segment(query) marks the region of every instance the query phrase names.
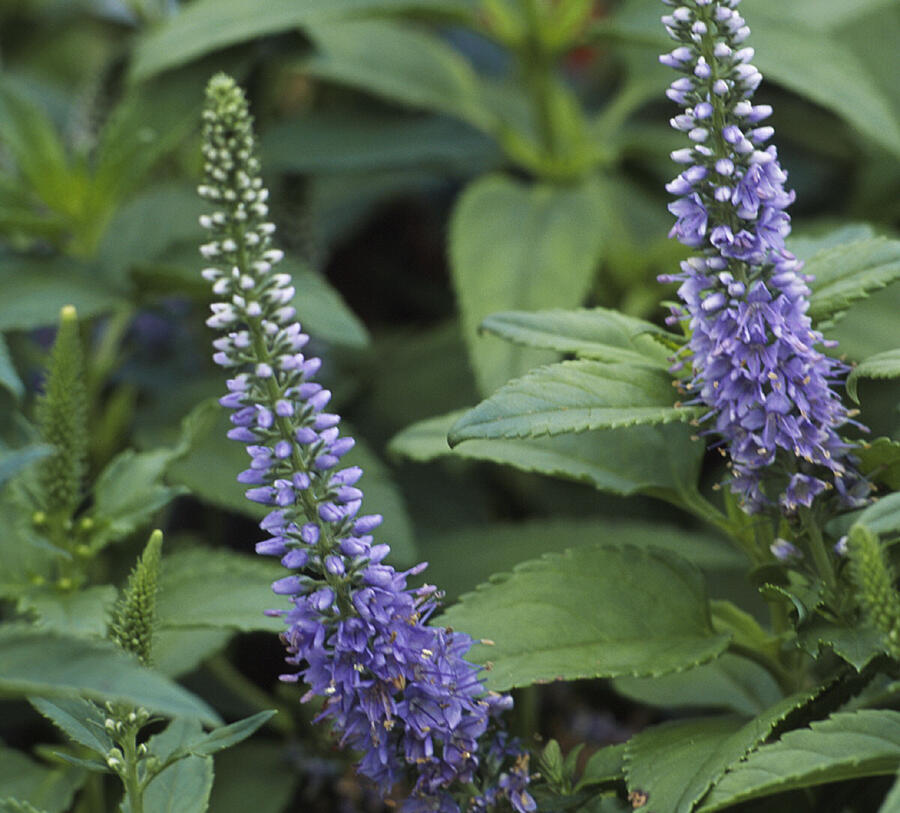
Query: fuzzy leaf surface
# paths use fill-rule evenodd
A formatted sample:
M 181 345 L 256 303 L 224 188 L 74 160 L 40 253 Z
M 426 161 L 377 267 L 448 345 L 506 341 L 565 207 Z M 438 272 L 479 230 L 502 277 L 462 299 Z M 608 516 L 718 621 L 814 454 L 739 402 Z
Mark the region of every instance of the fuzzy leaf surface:
M 809 315 L 817 326 L 832 324 L 839 319 L 851 304 L 886 286 L 900 278 L 900 241 L 877 237 L 843 244 L 822 250 L 810 258 L 803 269 L 805 273 L 814 275 L 816 279 L 810 284 L 811 292 Z
M 673 406 L 675 393 L 670 375 L 662 369 L 628 364 L 614 364 L 585 360 L 577 360 L 541 367 L 503 386 L 493 395 L 461 417 L 449 432 L 448 441 L 454 446 L 464 440 L 533 437 L 644 425 L 687 421 L 702 414 L 699 408 Z
M 668 357 L 673 353 L 652 336 L 668 335 L 653 324 L 610 309 L 596 308 L 590 309 L 537 311 L 533 312 L 516 311 L 492 314 L 482 322 L 481 329 L 517 344 L 560 352 L 611 363 L 626 362 L 669 367 Z
M 691 428 L 681 424 L 642 426 L 572 435 L 508 440 L 475 440 L 463 442 L 451 449 L 447 441 L 448 431 L 466 412 L 460 411 L 419 422 L 404 430 L 391 441 L 390 448 L 393 452 L 422 462 L 445 456 L 488 461 L 526 471 L 588 483 L 600 490 L 627 496 L 638 493 L 674 499 L 685 489 L 696 483 L 704 450 L 703 443 L 691 441 Z
M 856 366 L 848 377 L 846 384 L 848 393 L 855 402 L 859 403 L 857 387 L 859 378 L 881 379 L 891 379 L 900 377 L 900 348 L 877 354 L 866 359 Z
M 698 568 L 669 551 L 592 545 L 522 563 L 510 574 L 506 574 L 468 594 L 440 617 L 439 623 L 463 630 L 477 639 L 490 638 L 495 645 L 478 645 L 472 652 L 473 661 L 494 664 L 487 674 L 487 687 L 498 690 L 556 680 L 633 675 L 657 675 L 684 669 L 716 658 L 726 647 L 731 636 L 716 634 L 712 628 L 703 578 Z
M 463 334 L 480 390 L 486 394 L 517 375 L 553 358 L 551 354 L 479 337 L 479 328 L 484 318 L 501 311 L 579 306 L 588 292 L 602 245 L 597 227 L 599 200 L 590 182 L 566 189 L 539 183 L 530 185 L 499 175 L 488 175 L 472 183 L 458 199 L 450 224 L 450 257 L 452 274 L 461 313 Z
M 32 706 L 41 714 L 53 723 L 72 740 L 90 749 L 105 758 L 113 743 L 104 726 L 106 715 L 102 709 L 92 702 L 81 698 L 56 698 L 52 700 L 34 697 L 28 699 Z
M 0 694 L 11 696 L 31 695 L 50 698 L 83 696 L 100 701 L 117 700 L 145 707 L 152 711 L 171 716 L 181 715 L 216 724 L 219 717 L 205 702 L 166 678 L 145 668 L 108 642 L 63 636 L 18 625 L 6 625 L 0 632 L 0 662 L 4 663 L 0 677 Z
M 712 790 L 699 810 L 708 813 L 725 809 L 739 802 L 784 792 L 847 779 L 893 774 L 900 765 L 900 713 L 890 710 L 862 710 L 853 712 L 840 712 L 821 722 L 815 722 L 808 728 L 788 732 L 776 743 L 763 746 L 723 777 Z

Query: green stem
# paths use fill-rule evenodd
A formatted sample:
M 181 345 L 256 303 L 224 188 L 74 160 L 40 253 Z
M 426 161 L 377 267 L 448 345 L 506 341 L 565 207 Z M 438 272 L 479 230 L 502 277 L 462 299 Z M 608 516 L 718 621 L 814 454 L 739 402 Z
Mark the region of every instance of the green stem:
M 783 692 L 788 695 L 798 690 L 797 680 L 793 672 L 784 666 L 777 660 L 766 654 L 756 649 L 738 644 L 731 643 L 727 649 L 733 653 L 753 661 L 763 667 L 775 678 Z
M 557 136 L 553 111 L 553 65 L 552 55 L 545 50 L 541 37 L 541 17 L 540 0 L 521 0 L 528 27 L 528 34 L 524 41 L 522 51 L 518 54 L 526 82 L 530 88 L 535 117 L 535 125 L 545 153 L 550 157 L 556 157 L 559 152 L 559 141 Z
M 130 813 L 143 813 L 143 791 L 138 772 L 139 757 L 137 753 L 136 738 L 137 730 L 132 728 L 120 743 L 125 767 L 120 776 L 124 785 L 130 808 Z
M 809 543 L 810 550 L 817 572 L 832 592 L 836 592 L 837 580 L 829 554 L 818 526 L 812 513 L 809 508 L 800 508 L 800 515 Z
M 722 531 L 746 554 L 753 564 L 759 564 L 761 560 L 758 551 L 758 547 L 746 528 L 738 526 L 721 511 L 696 490 L 686 490 L 679 494 L 677 500 L 670 500 L 672 504 L 689 511 L 697 517 Z

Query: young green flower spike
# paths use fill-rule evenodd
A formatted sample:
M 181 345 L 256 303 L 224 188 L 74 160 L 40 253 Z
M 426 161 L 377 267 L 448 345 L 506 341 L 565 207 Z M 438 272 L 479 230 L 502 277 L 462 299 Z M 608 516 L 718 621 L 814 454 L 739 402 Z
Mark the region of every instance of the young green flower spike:
M 332 394 L 313 379 L 322 361 L 304 352 L 309 339 L 294 319 L 291 276 L 274 271 L 283 254 L 270 244 L 275 227 L 267 220 L 267 191 L 261 184 L 250 115 L 243 94 L 231 78 L 219 74 L 209 83 L 204 121 L 205 181 L 198 192 L 216 208 L 200 220 L 213 239 L 200 248 L 209 265 L 203 272 L 218 299 L 207 324 L 226 333 L 215 340 L 215 362 L 233 372 L 221 404 L 232 411 L 229 437 L 248 445 L 249 466 L 237 479 L 248 487 L 246 497 L 271 508 L 260 527 L 270 536 L 256 545 L 258 554 L 279 556 L 288 573 L 272 585 L 274 592 L 290 600 L 290 610 L 273 612 L 285 619 L 284 641 L 292 671 L 281 679 L 305 682 L 310 688 L 304 699 L 319 695 L 324 701 L 319 719 L 329 720 L 341 744 L 360 753 L 359 771 L 386 792 L 404 778 L 413 784 L 403 813 L 458 813 L 458 794 L 467 795 L 465 810 L 475 813 L 507 804 L 519 813 L 536 809 L 528 790 L 528 756 L 497 727 L 497 719 L 512 699 L 484 690 L 480 669 L 464 658 L 473 641 L 463 633 L 426 624 L 440 598 L 433 586 L 411 589 L 406 578 L 422 571 L 424 564 L 403 573 L 384 563 L 391 548 L 375 542 L 372 533 L 381 523 L 381 515 L 359 516 L 364 492 L 356 486 L 363 473 L 358 467 L 341 467 L 341 457 L 353 447 L 353 440 L 340 434 L 340 416 L 324 411 Z
M 54 447 L 54 451 L 40 464 L 39 475 L 41 508 L 49 515 L 69 517 L 81 501 L 83 480 L 86 468 L 88 433 L 87 428 L 87 397 L 85 385 L 83 356 L 76 311 L 70 304 L 62 308 L 57 336 L 51 352 L 44 391 L 37 404 L 37 422 L 43 439 Z
M 163 536 L 159 530 L 155 530 L 151 535 L 141 557 L 130 575 L 128 582 L 114 608 L 109 630 L 109 637 L 123 649 L 136 654 L 144 665 L 150 665 L 156 606 L 156 602 Z
M 864 526 L 856 525 L 850 530 L 847 548 L 850 558 L 851 575 L 856 586 L 858 599 L 871 625 L 883 633 L 888 651 L 894 658 L 900 659 L 900 594 L 896 588 L 896 576 L 877 535 Z

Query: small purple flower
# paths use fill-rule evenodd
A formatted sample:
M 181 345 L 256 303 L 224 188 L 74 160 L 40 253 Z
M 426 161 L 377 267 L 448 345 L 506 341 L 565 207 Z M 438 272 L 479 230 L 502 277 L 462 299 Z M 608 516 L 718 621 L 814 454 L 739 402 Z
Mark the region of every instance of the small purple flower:
M 248 485 L 247 498 L 274 507 L 260 525 L 271 537 L 255 546 L 259 554 L 278 556 L 291 573 L 272 584 L 275 594 L 290 597 L 290 609 L 271 612 L 282 616 L 287 627 L 282 636 L 293 671 L 281 678 L 309 685 L 304 700 L 316 696 L 325 700 L 317 720 L 329 720 L 340 744 L 362 754 L 358 769 L 386 794 L 397 782 L 411 780 L 412 793 L 403 810 L 459 812 L 456 796 L 475 781 L 493 786 L 497 801 L 505 799 L 517 810 L 532 810 L 526 754 L 511 743 L 491 778 L 481 755 L 506 737 L 497 718 L 509 700 L 485 691 L 480 669 L 465 660 L 472 641 L 463 633 L 427 624 L 441 597 L 433 588 L 409 589 L 406 578 L 417 575 L 425 565 L 401 573 L 383 562 L 391 548 L 375 544 L 371 533 L 383 522 L 380 514 L 358 516 L 364 493 L 355 485 L 363 472 L 356 466 L 338 468 L 341 459 L 354 445 L 352 438 L 340 435 L 339 416 L 324 412 L 332 394 L 311 378 L 321 366 L 320 360 L 300 353 L 308 341 L 288 304 L 295 294 L 289 276 L 273 271 L 283 254 L 270 246 L 275 227 L 266 220 L 268 195 L 259 176 L 251 120 L 243 94 L 231 79 L 220 74 L 210 81 L 204 121 L 205 182 L 199 192 L 219 210 L 203 219 L 213 236 L 202 254 L 218 263 L 202 273 L 225 302 L 213 304 L 209 326 L 231 332 L 215 342 L 217 364 L 242 370 L 230 380 L 222 405 L 232 410 L 230 437 L 246 443 L 251 465 L 237 478 Z
M 807 317 L 810 278 L 801 274 L 801 264 L 784 248 L 791 221 L 785 209 L 795 200 L 773 146 L 761 147 L 775 132 L 770 126 L 755 126 L 772 113 L 770 106 L 752 104 L 751 96 L 763 77 L 751 63 L 752 49 L 740 46 L 750 32 L 736 8 L 740 0 L 685 0 L 662 21 L 679 46 L 660 60 L 681 73 L 666 94 L 685 109 L 671 120 L 674 129 L 686 133 L 693 144 L 672 154 L 679 165 L 690 165 L 666 188 L 679 198 L 668 206 L 677 219 L 669 234 L 701 254 L 681 264 L 682 273 L 661 278 L 682 283 L 678 292 L 685 306 L 673 316 L 687 321 L 691 333 L 686 350 L 693 374 L 687 384 L 710 410 L 703 419 L 727 444 L 732 472 L 730 485 L 749 513 L 776 505 L 788 514 L 810 506 L 818 495 L 832 490 L 846 507 L 861 505 L 869 491 L 868 483 L 856 472 L 852 446 L 841 439 L 837 429 L 853 420 L 830 385 L 845 374 L 846 367 L 817 348 L 830 346 Z M 719 137 L 707 137 L 713 121 Z

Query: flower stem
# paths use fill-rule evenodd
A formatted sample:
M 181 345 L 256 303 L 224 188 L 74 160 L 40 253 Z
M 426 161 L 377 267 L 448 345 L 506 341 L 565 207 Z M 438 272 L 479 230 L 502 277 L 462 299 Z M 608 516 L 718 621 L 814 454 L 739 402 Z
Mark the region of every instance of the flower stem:
M 837 580 L 832 563 L 821 533 L 810 509 L 801 507 L 800 514 L 809 542 L 810 552 L 817 571 L 830 590 L 835 593 L 837 586 Z

